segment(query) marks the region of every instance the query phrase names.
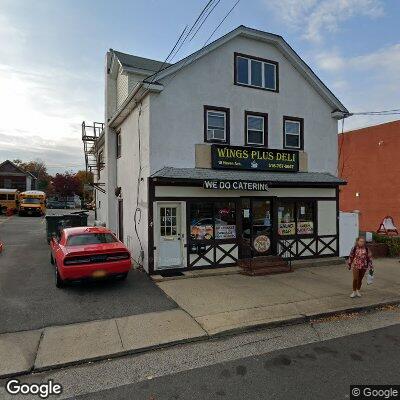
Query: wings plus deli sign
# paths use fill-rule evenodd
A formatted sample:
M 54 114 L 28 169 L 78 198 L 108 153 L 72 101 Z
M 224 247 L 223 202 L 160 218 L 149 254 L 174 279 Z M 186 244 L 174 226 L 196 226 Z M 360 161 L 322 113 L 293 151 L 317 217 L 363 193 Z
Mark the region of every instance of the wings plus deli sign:
M 248 147 L 212 145 L 211 151 L 212 157 L 212 168 L 217 169 L 234 169 L 249 170 L 264 171 L 287 172 L 297 172 L 299 168 L 299 156 L 298 151 L 273 149 L 264 149 Z

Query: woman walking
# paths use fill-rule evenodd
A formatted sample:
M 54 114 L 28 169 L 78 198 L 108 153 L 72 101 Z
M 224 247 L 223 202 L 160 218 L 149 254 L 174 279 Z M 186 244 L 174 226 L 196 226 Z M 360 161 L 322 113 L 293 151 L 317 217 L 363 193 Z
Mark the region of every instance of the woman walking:
M 355 244 L 350 253 L 348 261 L 348 266 L 349 270 L 352 269 L 353 279 L 353 290 L 350 296 L 352 298 L 361 297 L 360 288 L 361 290 L 362 280 L 367 269 L 373 270 L 371 251 L 367 249 L 365 239 L 361 237 L 358 237 Z

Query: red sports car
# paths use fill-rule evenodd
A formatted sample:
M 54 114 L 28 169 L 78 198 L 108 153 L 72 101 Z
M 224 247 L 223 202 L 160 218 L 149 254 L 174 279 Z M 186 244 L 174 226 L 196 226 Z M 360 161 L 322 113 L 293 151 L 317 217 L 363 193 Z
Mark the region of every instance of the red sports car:
M 114 276 L 121 279 L 125 279 L 132 266 L 130 253 L 124 244 L 116 238 L 114 234 L 108 229 L 103 227 L 76 227 L 62 229 L 60 238 L 52 238 L 50 243 L 51 249 L 51 263 L 55 265 L 55 278 L 57 287 L 62 287 L 66 281 L 71 281 L 89 279 L 96 279 Z

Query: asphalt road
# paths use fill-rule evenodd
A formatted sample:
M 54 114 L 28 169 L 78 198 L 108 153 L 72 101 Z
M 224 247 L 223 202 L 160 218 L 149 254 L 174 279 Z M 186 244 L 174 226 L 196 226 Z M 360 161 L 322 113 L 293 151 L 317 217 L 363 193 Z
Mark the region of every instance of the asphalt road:
M 293 399 L 300 400 L 327 399 L 332 400 L 349 398 L 351 384 L 400 384 L 399 362 L 400 356 L 400 325 L 395 325 L 390 327 L 335 339 L 310 344 L 212 365 L 127 385 L 101 391 L 75 398 L 80 400 L 107 399 L 163 400 L 172 399 L 231 399 Z
M 165 295 L 148 277 L 145 273 L 132 270 L 126 281 L 109 281 L 86 284 L 75 284 L 64 289 L 55 288 L 53 268 L 49 261 L 50 254 L 45 235 L 45 222 L 43 218 L 37 217 L 24 217 L 14 216 L 8 219 L 3 216 L 0 220 L 0 239 L 4 244 L 4 249 L 0 257 L 0 333 L 41 328 L 46 326 L 59 325 L 159 311 L 176 308 L 176 304 Z M 49 213 L 67 212 L 69 211 L 48 210 Z

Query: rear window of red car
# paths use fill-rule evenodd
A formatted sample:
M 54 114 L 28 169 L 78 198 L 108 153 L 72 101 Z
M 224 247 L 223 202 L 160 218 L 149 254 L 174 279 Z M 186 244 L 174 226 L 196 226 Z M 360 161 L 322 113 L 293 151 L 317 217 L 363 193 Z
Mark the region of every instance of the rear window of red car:
M 108 233 L 84 233 L 86 234 L 81 234 L 69 236 L 67 239 L 66 245 L 69 246 L 87 245 L 96 244 L 100 244 L 117 242 L 117 240 L 112 234 Z

